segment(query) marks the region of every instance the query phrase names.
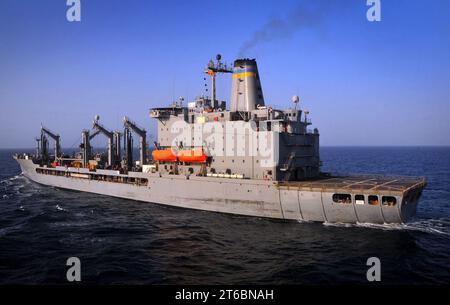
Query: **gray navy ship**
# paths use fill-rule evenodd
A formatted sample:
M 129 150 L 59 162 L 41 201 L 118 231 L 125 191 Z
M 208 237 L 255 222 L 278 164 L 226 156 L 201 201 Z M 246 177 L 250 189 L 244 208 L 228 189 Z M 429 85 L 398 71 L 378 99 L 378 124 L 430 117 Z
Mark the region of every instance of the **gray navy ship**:
M 298 96 L 293 96 L 291 109 L 281 110 L 266 105 L 264 98 L 256 59 L 237 59 L 231 67 L 223 63 L 219 54 L 215 60 L 211 60 L 205 69 L 205 77 L 211 77 L 211 94 L 201 96 L 185 104 L 183 98 L 164 107 L 150 109 L 150 117 L 157 120 L 158 136 L 151 151 L 148 146 L 146 130 L 127 118 L 123 118 L 123 130 L 117 131 L 109 130 L 100 123 L 100 117 L 96 115 L 91 128 L 81 131 L 82 140 L 79 153 L 64 154 L 61 149 L 60 136 L 47 128 L 42 127 L 35 154 L 18 154 L 14 155 L 25 177 L 44 185 L 178 207 L 251 216 L 290 220 L 338 223 L 405 223 L 415 214 L 418 202 L 426 183 L 425 178 L 370 175 L 351 176 L 345 175 L 333 175 L 321 172 L 318 129 L 310 129 L 309 112 L 301 109 Z M 216 98 L 216 77 L 221 74 L 230 74 L 232 81 L 230 106 Z M 107 140 L 107 152 L 94 154 L 90 141 L 98 135 L 103 135 Z M 139 160 L 133 160 L 133 138 L 139 138 Z M 54 141 L 54 153 L 49 150 L 49 140 Z

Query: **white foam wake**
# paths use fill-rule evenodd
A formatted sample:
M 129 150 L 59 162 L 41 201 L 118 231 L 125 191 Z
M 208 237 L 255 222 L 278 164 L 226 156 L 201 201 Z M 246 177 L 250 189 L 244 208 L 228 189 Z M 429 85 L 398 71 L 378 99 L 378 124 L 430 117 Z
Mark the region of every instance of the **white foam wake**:
M 58 205 L 60 204 L 58 204 L 55 206 L 58 211 L 64 211 L 66 210 Z
M 440 234 L 450 236 L 450 221 L 445 219 L 430 219 L 426 220 L 419 220 L 414 222 L 403 224 L 392 224 L 358 223 L 354 224 L 344 223 L 323 223 L 323 225 L 328 226 L 332 226 L 350 228 L 358 227 L 361 228 L 377 229 L 382 230 L 405 230 L 423 232 L 433 234 Z

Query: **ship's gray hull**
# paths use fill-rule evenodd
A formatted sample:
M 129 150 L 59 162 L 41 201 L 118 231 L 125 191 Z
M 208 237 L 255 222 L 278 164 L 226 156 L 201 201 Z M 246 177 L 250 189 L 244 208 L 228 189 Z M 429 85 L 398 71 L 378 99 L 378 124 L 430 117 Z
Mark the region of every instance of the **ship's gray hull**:
M 351 223 L 403 223 L 415 214 L 418 198 L 411 200 L 406 204 L 402 199 L 405 194 L 400 193 L 391 195 L 396 197 L 398 204 L 391 206 L 376 205 L 340 204 L 333 202 L 332 197 L 334 192 L 329 189 L 316 190 L 312 189 L 307 190 L 287 185 L 282 185 L 275 181 L 218 178 L 174 175 L 162 176 L 158 173 L 135 173 L 135 176 L 144 177 L 149 181 L 146 186 L 70 177 L 40 174 L 35 170 L 39 167 L 29 159 L 18 159 L 23 175 L 40 184 L 62 188 L 166 205 L 194 209 L 251 216 L 303 221 L 309 221 Z

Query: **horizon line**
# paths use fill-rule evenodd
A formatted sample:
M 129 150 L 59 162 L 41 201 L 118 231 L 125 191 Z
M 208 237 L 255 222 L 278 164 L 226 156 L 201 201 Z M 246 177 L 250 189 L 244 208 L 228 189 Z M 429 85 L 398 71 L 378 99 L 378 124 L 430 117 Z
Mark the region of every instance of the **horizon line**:
M 450 147 L 450 144 L 422 144 L 400 145 L 366 145 L 350 144 L 348 145 L 322 145 L 318 148 L 330 147 L 341 148 L 355 147 L 353 148 L 363 148 L 365 147 L 370 148 L 377 147 L 381 148 L 385 147 L 395 147 L 399 148 L 403 147 L 407 148 L 408 147 L 412 148 L 413 147 Z M 0 150 L 34 150 L 37 148 L 35 147 L 0 147 Z M 76 148 L 72 147 L 63 147 L 60 149 L 65 150 L 72 150 Z M 107 149 L 104 147 L 91 147 L 94 149 Z M 139 149 L 139 146 L 133 146 L 133 148 L 135 148 Z

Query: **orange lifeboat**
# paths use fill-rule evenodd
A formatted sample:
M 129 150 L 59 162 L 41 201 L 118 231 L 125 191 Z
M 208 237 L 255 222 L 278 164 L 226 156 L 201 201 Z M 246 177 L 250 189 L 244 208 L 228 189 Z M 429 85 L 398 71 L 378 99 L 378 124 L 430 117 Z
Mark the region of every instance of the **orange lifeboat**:
M 207 159 L 207 155 L 204 153 L 203 149 L 196 149 L 194 150 L 180 150 L 178 153 L 178 160 L 181 162 L 204 163 L 205 163 Z
M 173 151 L 170 149 L 166 149 L 168 150 L 153 150 L 152 155 L 153 160 L 157 161 L 172 162 L 176 162 L 177 160 L 177 158 Z

